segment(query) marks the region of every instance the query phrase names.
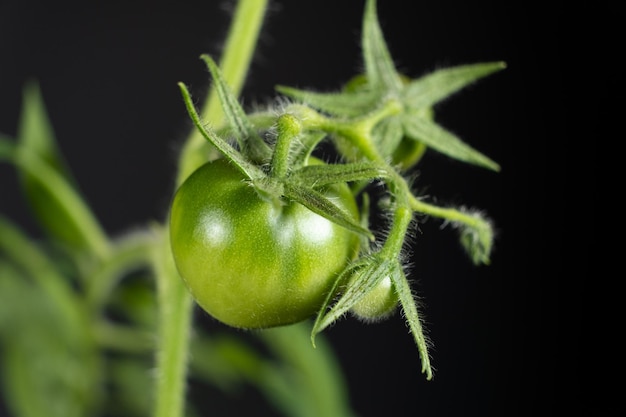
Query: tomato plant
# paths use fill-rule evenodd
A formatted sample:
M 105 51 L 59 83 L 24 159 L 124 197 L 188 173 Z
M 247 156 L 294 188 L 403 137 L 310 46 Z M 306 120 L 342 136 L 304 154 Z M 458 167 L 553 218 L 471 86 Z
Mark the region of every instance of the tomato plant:
M 188 414 L 184 398 L 188 369 L 227 390 L 230 381 L 255 383 L 279 406 L 297 415 L 352 416 L 320 333 L 348 313 L 369 322 L 389 318 L 400 311 L 414 339 L 426 379 L 433 377 L 426 337 L 407 268 L 411 239 L 420 217 L 439 218 L 458 231 L 460 244 L 474 264 L 489 264 L 493 240 L 493 227 L 481 210 L 464 207 L 439 207 L 414 190 L 412 170 L 427 152 L 437 152 L 449 158 L 497 172 L 501 166 L 438 124 L 433 112 L 435 105 L 473 82 L 505 68 L 501 61 L 442 68 L 414 79 L 398 71 L 389 52 L 378 21 L 375 0 L 366 0 L 362 23 L 362 72 L 337 91 L 323 93 L 278 85 L 278 99 L 265 107 L 245 110 L 238 97 L 267 5 L 263 0 L 239 0 L 225 51 L 219 63 L 206 53 L 201 56 L 213 81 L 205 104 L 198 107 L 184 82 L 177 83 L 194 129 L 182 144 L 168 219 L 124 236 L 110 236 L 82 197 L 58 149 L 36 83 L 24 89 L 24 108 L 17 139 L 0 137 L 0 160 L 14 164 L 34 214 L 51 242 L 30 242 L 18 227 L 0 217 L 0 315 L 0 362 L 16 415 L 58 417 L 115 414 L 132 408 L 136 416 L 181 417 Z M 265 329 L 255 333 L 282 362 L 269 360 L 240 341 L 193 331 L 194 302 L 228 328 Z M 154 381 L 145 371 L 147 358 L 158 371 Z M 369 224 L 372 214 L 385 220 L 382 225 Z M 323 158 L 322 145 L 329 145 L 333 157 Z M 312 318 L 311 327 L 289 326 Z M 17 328 L 20 337 L 3 337 Z M 298 368 L 299 373 L 282 366 L 285 362 Z M 118 401 L 109 397 L 110 390 L 125 401 Z M 379 191 L 374 199 L 369 195 L 374 185 Z M 44 360 L 48 350 L 56 360 Z
M 356 234 L 311 211 L 300 204 L 289 201 L 275 204 L 260 193 L 227 160 L 219 159 L 199 167 L 178 189 L 172 204 L 170 219 L 171 246 L 178 270 L 197 302 L 214 317 L 229 325 L 244 328 L 261 328 L 288 324 L 304 320 L 318 311 L 334 281 L 348 262 L 357 255 L 359 238 Z M 324 194 L 356 217 L 358 213 L 355 201 L 346 184 L 328 186 Z

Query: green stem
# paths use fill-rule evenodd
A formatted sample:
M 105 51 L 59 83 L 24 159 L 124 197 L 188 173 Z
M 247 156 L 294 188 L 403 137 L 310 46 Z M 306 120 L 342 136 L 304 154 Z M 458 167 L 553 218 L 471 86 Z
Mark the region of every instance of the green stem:
M 256 45 L 267 7 L 268 0 L 239 0 L 235 12 L 224 47 L 224 54 L 221 59 L 220 66 L 223 73 L 225 82 L 229 85 L 234 94 L 238 94 L 242 89 Z M 206 144 L 204 137 L 197 129 L 193 129 L 182 150 L 179 162 L 179 173 L 178 184 L 182 183 L 194 170 L 206 161 L 206 156 L 202 151 Z M 216 89 L 212 87 L 207 100 L 202 107 L 200 112 L 201 118 L 205 123 L 220 125 L 225 117 L 219 101 L 219 97 Z
M 413 195 L 410 195 L 410 202 L 411 208 L 415 211 L 435 217 L 445 219 L 454 222 L 462 223 L 476 229 L 482 228 L 489 225 L 479 218 L 453 208 L 442 207 L 429 204 L 420 200 Z
M 161 244 L 155 246 L 153 261 L 157 283 L 159 311 L 158 347 L 157 366 L 158 370 L 155 397 L 155 417 L 183 417 L 185 409 L 185 392 L 189 343 L 192 321 L 192 298 L 177 273 L 168 239 L 164 239 Z M 162 228 L 164 236 L 168 236 L 168 228 Z
M 141 354 L 151 352 L 154 347 L 154 336 L 151 332 L 126 326 L 115 324 L 105 320 L 101 320 L 93 325 L 96 342 L 103 348 L 110 349 L 127 353 L 139 353 Z
M 168 227 L 160 229 L 163 234 L 163 244 L 154 246 L 160 249 L 154 258 L 157 280 L 159 303 L 160 308 L 157 363 L 158 375 L 155 390 L 155 417 L 182 417 L 185 412 L 185 391 L 193 307 L 192 299 L 176 269 L 170 249 Z M 221 65 L 225 80 L 231 87 L 233 94 L 239 94 L 244 82 L 260 31 L 267 7 L 267 0 L 239 0 L 230 27 L 222 58 Z M 185 143 L 180 157 L 177 184 L 181 184 L 196 168 L 206 161 L 206 157 L 201 151 L 206 142 L 201 133 L 195 128 Z M 209 123 L 220 124 L 224 116 L 219 104 L 216 90 L 212 87 L 207 101 L 202 108 L 202 120 Z
M 149 265 L 151 252 L 155 242 L 155 236 L 147 233 L 138 233 L 124 237 L 114 245 L 112 255 L 104 262 L 98 265 L 97 268 L 90 277 L 86 291 L 86 296 L 87 304 L 94 313 L 99 313 L 102 309 L 109 298 L 114 288 L 119 282 L 128 272 L 145 265 Z
M 276 178 L 281 178 L 287 175 L 289 166 L 289 156 L 292 142 L 301 133 L 301 125 L 298 119 L 292 115 L 288 114 L 282 114 L 277 121 L 277 138 L 271 162 L 271 175 Z

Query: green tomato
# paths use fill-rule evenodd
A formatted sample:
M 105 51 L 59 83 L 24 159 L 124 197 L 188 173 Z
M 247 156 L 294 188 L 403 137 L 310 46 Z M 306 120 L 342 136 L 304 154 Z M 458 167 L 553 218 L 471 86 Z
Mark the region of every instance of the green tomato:
M 317 214 L 298 203 L 287 201 L 279 207 L 261 195 L 244 177 L 241 173 L 223 158 L 203 165 L 183 183 L 174 196 L 170 216 L 170 235 L 172 251 L 178 271 L 198 304 L 213 317 L 228 325 L 239 328 L 265 328 L 299 322 L 318 312 L 338 275 L 358 252 L 359 239 L 357 235 Z M 323 193 L 339 206 L 357 218 L 359 209 L 347 185 L 343 183 L 326 188 Z
M 398 306 L 399 300 L 392 283 L 390 277 L 386 276 L 369 292 L 355 305 L 350 310 L 356 317 L 368 322 L 373 322 L 385 319 L 393 314 Z

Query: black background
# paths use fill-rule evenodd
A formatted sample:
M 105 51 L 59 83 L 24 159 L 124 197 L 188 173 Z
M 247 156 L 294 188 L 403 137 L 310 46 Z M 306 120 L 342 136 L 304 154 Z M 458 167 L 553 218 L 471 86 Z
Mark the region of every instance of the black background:
M 412 277 L 415 291 L 422 299 L 436 373 L 433 382 L 424 381 L 414 343 L 399 315 L 381 324 L 365 325 L 352 319 L 343 320 L 327 332 L 348 379 L 353 407 L 361 417 L 405 415 L 440 416 L 552 415 L 581 401 L 575 392 L 578 361 L 569 364 L 567 397 L 558 397 L 563 384 L 559 370 L 559 284 L 564 273 L 561 256 L 563 223 L 554 213 L 560 209 L 566 174 L 564 157 L 558 152 L 566 141 L 557 131 L 563 120 L 560 16 L 561 2 L 447 1 L 430 2 L 381 1 L 377 10 L 391 51 L 400 69 L 413 78 L 440 67 L 495 60 L 506 61 L 509 68 L 474 85 L 436 107 L 438 121 L 503 166 L 497 174 L 429 153 L 420 165 L 417 189 L 444 204 L 452 203 L 481 208 L 494 220 L 498 234 L 490 267 L 474 267 L 459 248 L 454 231 L 427 220 L 414 240 Z M 175 82 L 184 81 L 199 98 L 210 81 L 199 54 L 219 55 L 233 3 L 225 1 L 36 3 L 0 1 L 0 132 L 14 135 L 20 106 L 20 88 L 26 77 L 38 78 L 62 149 L 87 199 L 105 228 L 114 235 L 165 216 L 173 186 L 177 149 L 191 127 Z M 245 106 L 268 101 L 276 83 L 329 91 L 338 87 L 361 69 L 359 42 L 363 0 L 301 2 L 273 1 L 242 97 Z M 26 212 L 12 166 L 0 165 L 0 213 L 12 218 L 33 235 L 40 233 Z M 220 407 L 231 407 L 242 416 L 274 415 L 259 396 L 251 399 L 219 398 Z

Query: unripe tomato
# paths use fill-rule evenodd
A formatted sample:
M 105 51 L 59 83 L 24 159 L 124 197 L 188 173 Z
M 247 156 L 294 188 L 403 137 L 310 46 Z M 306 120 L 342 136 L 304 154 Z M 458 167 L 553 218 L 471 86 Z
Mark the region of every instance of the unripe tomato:
M 395 312 L 399 302 L 398 297 L 393 287 L 392 280 L 388 276 L 383 278 L 380 282 L 355 305 L 352 307 L 351 312 L 357 317 L 365 321 L 371 322 L 385 319 Z
M 172 251 L 178 271 L 198 304 L 212 316 L 225 324 L 240 328 L 264 328 L 289 324 L 303 320 L 318 312 L 339 273 L 358 252 L 359 239 L 357 235 L 315 213 L 298 203 L 286 201 L 281 207 L 262 197 L 237 169 L 222 158 L 201 166 L 179 188 L 173 200 L 170 216 L 170 234 Z M 346 183 L 326 188 L 324 192 L 332 201 L 356 217 L 358 213 L 357 205 Z

